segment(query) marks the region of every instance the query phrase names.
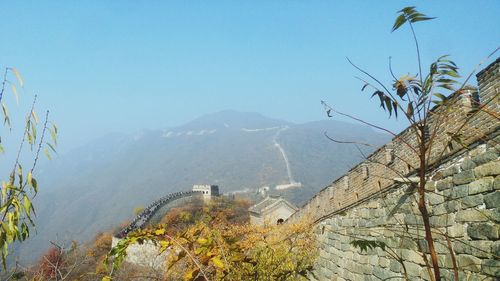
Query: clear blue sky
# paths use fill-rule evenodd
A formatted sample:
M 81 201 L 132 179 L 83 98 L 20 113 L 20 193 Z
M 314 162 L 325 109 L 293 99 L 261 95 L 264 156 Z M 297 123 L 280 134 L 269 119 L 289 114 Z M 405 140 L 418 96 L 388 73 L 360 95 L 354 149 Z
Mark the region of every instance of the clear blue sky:
M 464 72 L 470 72 L 479 61 L 500 45 L 500 1 L 211 1 L 4 1 L 0 3 L 0 67 L 15 66 L 21 71 L 26 82 L 25 95 L 39 93 L 39 107 L 49 108 L 61 131 L 60 140 L 63 151 L 109 132 L 134 132 L 144 128 L 161 129 L 181 124 L 206 113 L 229 109 L 258 112 L 271 117 L 297 122 L 326 119 L 319 102 L 322 98 L 341 110 L 398 130 L 404 126 L 389 123 L 386 117 L 379 109 L 375 100 L 369 101 L 368 93 L 360 94 L 361 83 L 352 77 L 360 74 L 346 62 L 347 56 L 389 84 L 388 57 L 392 55 L 395 72 L 399 74 L 417 71 L 414 48 L 411 35 L 406 27 L 394 33 L 390 32 L 398 9 L 414 4 L 422 13 L 439 18 L 416 26 L 425 65 L 442 54 L 450 54 Z M 26 97 L 21 102 L 30 102 Z

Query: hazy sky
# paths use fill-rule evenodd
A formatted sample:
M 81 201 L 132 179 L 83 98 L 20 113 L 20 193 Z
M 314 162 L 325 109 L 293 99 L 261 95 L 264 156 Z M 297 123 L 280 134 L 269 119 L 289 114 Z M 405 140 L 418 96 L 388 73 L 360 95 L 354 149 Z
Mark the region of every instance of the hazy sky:
M 413 42 L 407 26 L 394 33 L 390 32 L 397 10 L 409 5 L 417 5 L 420 11 L 439 19 L 415 25 L 425 65 L 442 54 L 450 54 L 466 74 L 500 44 L 500 1 L 233 1 L 13 1 L 1 0 L 0 5 L 0 67 L 16 66 L 24 76 L 26 86 L 21 103 L 29 103 L 29 94 L 39 93 L 39 107 L 50 108 L 53 117 L 60 127 L 60 141 L 63 151 L 109 132 L 134 132 L 144 128 L 159 129 L 175 126 L 207 113 L 228 109 L 259 112 L 267 116 L 298 122 L 326 119 L 319 100 L 324 99 L 337 108 L 380 124 L 387 124 L 387 118 L 379 109 L 375 100 L 370 101 L 367 93 L 360 93 L 361 83 L 353 77 L 360 74 L 345 61 L 347 56 L 386 82 L 390 82 L 387 57 L 392 56 L 396 74 L 415 73 L 417 69 Z M 392 128 L 401 129 L 403 125 L 388 124 Z

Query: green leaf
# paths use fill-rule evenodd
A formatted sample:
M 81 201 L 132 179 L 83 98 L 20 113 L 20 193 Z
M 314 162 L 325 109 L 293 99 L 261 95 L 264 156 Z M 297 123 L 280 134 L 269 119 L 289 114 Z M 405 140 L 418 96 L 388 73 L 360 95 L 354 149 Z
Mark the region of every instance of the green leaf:
M 35 193 L 38 193 L 38 186 L 37 182 L 35 178 L 32 178 L 31 181 L 31 185 L 33 188 Z
M 393 32 L 403 25 L 406 21 L 407 21 L 405 16 L 406 15 L 403 14 L 399 15 L 396 19 L 394 24 L 392 28 L 392 32 Z
M 407 14 L 411 14 L 415 12 L 415 6 L 409 6 L 407 7 L 406 7 L 402 9 L 399 11 L 398 12 Z
M 384 102 L 385 100 L 385 104 L 387 108 L 388 113 L 389 111 L 389 116 L 393 115 L 392 114 L 392 108 L 391 99 L 387 97 L 385 97 Z
M 410 20 L 410 22 L 415 23 L 413 22 L 425 21 L 435 19 L 435 17 L 417 16 L 419 17 L 415 17 Z
M 378 247 L 382 249 L 383 250 L 385 250 L 386 246 L 385 242 L 380 241 L 366 240 L 354 240 L 349 243 L 356 248 L 360 249 L 361 252 L 366 251 L 369 249 L 373 249 Z
M 9 128 L 11 128 L 11 125 L 9 116 L 7 107 L 3 102 L 2 104 L 2 109 L 4 116 L 4 124 L 6 124 L 7 123 Z
M 51 150 L 56 154 L 57 154 L 57 152 L 52 144 L 51 144 L 47 142 L 46 144 L 50 149 Z
M 441 101 L 445 101 L 447 99 L 446 96 L 445 96 L 442 94 L 438 93 L 434 93 L 434 96 L 438 97 Z
M 23 198 L 24 204 L 24 208 L 25 212 L 29 217 L 30 213 L 32 204 L 28 197 L 25 194 Z
M 54 145 L 57 145 L 57 136 L 58 130 L 56 125 L 54 124 L 52 124 L 52 128 L 50 129 L 49 129 L 51 136 L 52 142 L 53 140 Z

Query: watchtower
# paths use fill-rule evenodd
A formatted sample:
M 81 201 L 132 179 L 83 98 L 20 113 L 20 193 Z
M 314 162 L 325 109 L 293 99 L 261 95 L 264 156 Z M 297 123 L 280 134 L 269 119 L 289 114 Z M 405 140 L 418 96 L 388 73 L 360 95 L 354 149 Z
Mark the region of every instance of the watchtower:
M 203 195 L 203 199 L 205 200 L 209 200 L 214 196 L 218 197 L 220 195 L 219 191 L 219 187 L 216 185 L 193 185 L 192 191 L 201 191 Z

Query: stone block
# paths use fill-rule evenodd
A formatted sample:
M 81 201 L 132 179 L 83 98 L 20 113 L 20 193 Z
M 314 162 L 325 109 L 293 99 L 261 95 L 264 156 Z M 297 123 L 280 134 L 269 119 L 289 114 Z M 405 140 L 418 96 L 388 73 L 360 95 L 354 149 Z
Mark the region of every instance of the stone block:
M 400 263 L 397 261 L 392 259 L 391 258 L 389 267 L 392 272 L 398 273 L 402 272 L 402 267 Z
M 432 193 L 428 193 L 427 192 L 426 197 L 431 205 L 437 205 L 443 203 L 445 198 L 444 197 L 443 195 Z
M 493 222 L 500 223 L 500 208 L 494 208 L 490 209 L 482 210 L 489 219 L 489 220 Z
M 428 181 L 425 186 L 425 190 L 427 191 L 431 191 L 431 192 L 435 191 L 436 187 L 435 182 L 433 181 Z
M 388 267 L 390 263 L 390 260 L 384 257 L 380 257 L 379 260 L 379 266 L 383 267 L 384 268 Z
M 415 277 L 420 276 L 421 268 L 423 268 L 419 265 L 411 262 L 405 261 L 404 260 L 404 264 L 408 275 L 412 277 Z
M 488 275 L 498 278 L 500 277 L 500 260 L 486 259 L 482 261 L 482 272 Z
M 369 256 L 365 255 L 360 255 L 358 262 L 362 264 L 368 264 L 369 262 Z
M 492 254 L 498 257 L 500 257 L 500 240 L 493 242 L 492 247 Z
M 414 214 L 409 214 L 404 217 L 404 223 L 410 225 L 422 225 L 423 223 L 422 218 L 420 216 L 412 215 Z
M 496 208 L 500 207 L 500 191 L 495 191 L 495 192 L 488 194 L 484 196 L 484 202 L 486 206 L 486 208 Z
M 496 152 L 492 150 L 491 150 L 484 153 L 478 155 L 472 158 L 472 160 L 475 164 L 479 166 L 495 160 L 499 157 L 498 156 Z
M 451 177 L 447 177 L 449 178 L 445 178 L 438 181 L 436 181 L 435 186 L 438 191 L 442 191 L 450 188 L 453 187 L 453 178 Z
M 440 268 L 452 268 L 453 266 L 452 262 L 451 257 L 449 254 L 445 254 L 443 255 L 438 255 L 438 264 Z
M 478 240 L 476 241 L 456 241 L 453 243 L 453 247 L 456 254 L 466 254 L 481 258 L 487 258 L 492 256 L 492 250 L 493 241 Z
M 393 272 L 389 270 L 377 267 L 374 267 L 373 271 L 373 275 L 378 278 L 382 280 L 388 280 L 397 276 L 400 276 L 400 274 Z
M 462 210 L 457 212 L 456 219 L 457 222 L 477 222 L 488 221 L 488 217 L 480 210 L 472 208 L 470 209 Z
M 469 270 L 467 271 L 480 272 L 481 270 L 481 265 L 482 261 L 478 258 L 471 255 L 467 255 L 461 254 L 457 256 L 457 258 L 458 266 L 462 269 Z
M 379 202 L 376 201 L 372 201 L 370 202 L 365 205 L 367 207 L 365 208 L 375 209 L 380 208 L 380 206 Z
M 498 177 L 495 177 L 494 185 L 494 189 L 496 190 L 500 190 L 500 176 L 496 176 Z
M 455 274 L 453 270 L 451 269 L 441 270 L 442 281 L 455 281 Z M 464 272 L 460 271 L 459 270 L 458 280 L 461 281 L 463 280 L 472 281 L 465 276 Z M 483 280 L 481 281 L 485 281 L 487 280 Z
M 446 214 L 438 216 L 433 216 L 429 219 L 431 226 L 436 227 L 443 227 L 450 226 L 455 224 L 455 214 Z
M 499 238 L 499 225 L 495 224 L 487 223 L 474 223 L 467 226 L 467 233 L 472 239 L 481 240 L 495 240 Z
M 431 215 L 442 215 L 448 213 L 448 212 L 445 205 L 447 203 L 443 203 L 436 206 L 433 206 L 431 211 L 430 212 Z
M 448 233 L 449 237 L 454 238 L 456 238 L 463 237 L 465 233 L 465 228 L 463 224 L 455 224 L 447 228 Z
M 477 195 L 473 195 L 467 196 L 461 199 L 461 205 L 463 209 L 465 209 L 475 207 L 480 205 L 483 204 L 483 195 L 481 194 L 475 194 Z
M 421 271 L 420 278 L 423 280 L 429 281 L 432 280 L 427 269 L 426 268 L 422 268 Z
M 475 162 L 470 159 L 465 159 L 462 163 L 460 167 L 461 167 L 462 170 L 471 170 L 475 168 L 477 166 Z
M 466 184 L 475 180 L 475 171 L 480 167 L 477 167 L 473 170 L 463 171 L 454 175 L 453 176 L 453 183 L 456 185 L 461 185 Z
M 471 195 L 485 192 L 489 191 L 493 189 L 493 185 L 494 179 L 493 177 L 486 177 L 481 179 L 474 181 L 469 184 L 469 194 Z
M 467 185 L 457 185 L 459 186 L 455 186 L 447 190 L 444 190 L 443 193 L 445 200 L 452 200 L 461 198 L 467 196 L 469 193 L 469 186 Z
M 425 265 L 425 263 L 423 259 L 422 254 L 416 251 L 404 249 L 402 250 L 401 251 L 401 257 L 405 260 L 410 261 L 413 263 L 415 263 L 421 265 Z
M 441 173 L 442 176 L 445 177 L 451 176 L 460 172 L 460 169 L 458 165 L 453 165 L 447 168 L 442 170 Z
M 476 176 L 479 178 L 487 176 L 495 176 L 499 174 L 500 174 L 500 161 L 494 161 L 482 165 L 475 168 L 473 170 Z
M 452 200 L 452 201 L 445 202 L 444 204 L 447 211 L 448 212 L 450 213 L 455 212 L 461 209 L 461 205 L 460 201 L 456 200 Z

